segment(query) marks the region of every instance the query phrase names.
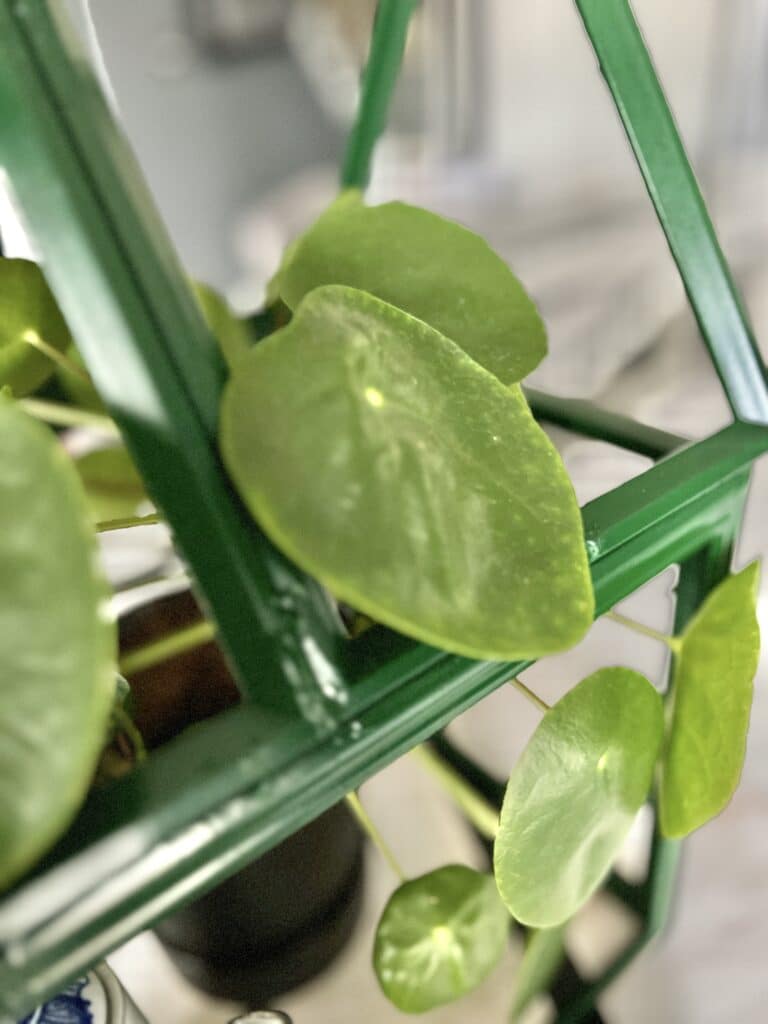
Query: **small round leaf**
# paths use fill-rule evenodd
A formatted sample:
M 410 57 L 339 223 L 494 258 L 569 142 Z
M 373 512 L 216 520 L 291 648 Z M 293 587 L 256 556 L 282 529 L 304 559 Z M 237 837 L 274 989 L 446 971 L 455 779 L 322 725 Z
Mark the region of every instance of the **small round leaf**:
M 637 672 L 622 668 L 605 668 L 584 679 L 546 713 L 514 769 L 506 791 L 494 853 L 494 868 L 499 890 L 510 913 L 520 922 L 539 928 L 553 928 L 570 918 L 594 891 L 609 868 L 648 793 L 663 729 L 662 699 L 647 680 Z
M 519 387 L 507 388 L 447 339 L 422 322 L 363 292 L 329 285 L 307 295 L 290 324 L 264 340 L 237 364 L 224 394 L 220 439 L 225 462 L 247 506 L 275 544 L 337 597 L 374 619 L 426 642 L 470 657 L 506 660 L 535 657 L 570 647 L 582 637 L 592 622 L 593 599 L 580 514 L 570 480 L 554 447 L 533 419 Z
M 116 644 L 115 625 L 106 613 L 109 592 L 97 566 L 95 542 L 82 489 L 70 461 L 50 431 L 24 414 L 10 399 L 0 396 L 0 654 L 0 890 L 14 881 L 42 855 L 68 825 L 86 793 L 107 731 L 114 693 Z
M 759 564 L 754 562 L 739 573 L 731 576 L 712 591 L 683 634 L 675 662 L 672 692 L 672 719 L 663 759 L 660 792 L 660 827 L 665 836 L 677 838 L 685 836 L 722 811 L 738 785 L 745 754 L 747 732 L 760 647 L 760 635 L 756 612 Z
M 396 890 L 385 907 L 376 932 L 373 957 L 374 968 L 383 992 L 396 1007 L 406 1013 L 421 1013 L 460 998 L 478 986 L 496 965 L 506 945 L 509 929 L 509 917 L 499 897 L 493 878 L 463 866 L 447 866 L 405 883 Z
M 38 265 L 28 260 L 0 258 L 0 387 L 9 386 L 16 396 L 23 396 L 36 390 L 54 371 L 54 363 L 24 338 L 32 336 L 63 352 L 71 344 L 71 337 L 55 300 Z
M 366 291 L 424 321 L 455 342 L 505 384 L 516 383 L 532 371 L 546 354 L 546 335 L 542 320 L 519 280 L 482 238 L 456 223 L 425 210 L 396 201 L 373 207 L 363 205 L 358 192 L 344 193 L 290 249 L 276 279 L 282 299 L 294 311 L 305 294 L 321 285 L 342 284 Z

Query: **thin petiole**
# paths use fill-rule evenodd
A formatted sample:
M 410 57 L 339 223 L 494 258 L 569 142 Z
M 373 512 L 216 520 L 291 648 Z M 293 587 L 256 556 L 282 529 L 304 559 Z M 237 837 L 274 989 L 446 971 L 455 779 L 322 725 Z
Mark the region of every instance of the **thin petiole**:
M 150 513 L 145 515 L 119 518 L 97 522 L 95 526 L 96 533 L 101 533 L 141 526 L 158 524 L 161 520 L 157 513 Z
M 29 414 L 52 425 L 65 427 L 88 426 L 113 434 L 118 434 L 117 427 L 113 420 L 106 415 L 51 401 L 34 398 L 25 398 L 20 400 L 18 404 Z
M 499 816 L 495 807 L 479 793 L 449 764 L 428 746 L 419 744 L 412 752 L 435 778 L 479 833 L 491 841 L 495 840 L 498 830 Z
M 548 704 L 516 677 L 513 677 L 508 680 L 509 684 L 516 688 L 522 694 L 542 712 L 545 713 L 551 709 L 550 705 Z
M 127 652 L 119 661 L 119 671 L 121 675 L 128 676 L 147 669 L 211 641 L 215 635 L 215 626 L 207 620 L 203 620 L 168 634 L 155 641 Z
M 68 372 L 76 376 L 85 383 L 92 384 L 91 379 L 87 372 L 76 364 L 63 353 L 58 350 L 43 339 L 38 332 L 31 328 L 24 331 L 21 337 L 23 341 L 36 349 L 52 361 L 58 364 Z
M 604 617 L 628 628 L 641 635 L 658 641 L 664 644 L 674 652 L 678 650 L 680 645 L 680 638 L 663 633 L 612 610 L 606 613 Z
M 350 792 L 344 797 L 347 805 L 365 833 L 366 833 L 389 866 L 399 879 L 401 883 L 407 881 L 407 877 L 389 846 L 363 806 L 356 792 Z

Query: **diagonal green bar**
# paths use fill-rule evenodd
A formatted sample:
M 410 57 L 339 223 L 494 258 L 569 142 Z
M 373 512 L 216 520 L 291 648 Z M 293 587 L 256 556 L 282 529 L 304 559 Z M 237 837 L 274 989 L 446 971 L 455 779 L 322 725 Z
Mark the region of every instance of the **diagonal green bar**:
M 419 0 L 378 0 L 368 59 L 361 82 L 361 94 L 355 120 L 347 142 L 341 174 L 342 188 L 364 188 L 368 183 L 374 147 L 385 126 L 391 98 L 396 84 L 406 42 L 409 22 Z
M 630 418 L 601 408 L 590 402 L 577 399 L 566 399 L 525 387 L 525 395 L 533 412 L 537 419 L 592 438 L 627 449 L 655 460 L 687 444 L 687 439 L 634 420 Z
M 332 609 L 324 594 L 274 549 L 257 530 L 235 497 L 216 450 L 218 403 L 224 370 L 213 339 L 206 327 L 129 150 L 104 103 L 84 61 L 52 19 L 46 3 L 0 0 L 0 160 L 43 260 L 44 269 L 101 394 L 116 419 L 151 494 L 170 522 L 174 537 L 206 599 L 242 689 L 254 700 L 293 715 L 299 709 L 320 727 L 332 728 L 344 682 L 336 672 L 333 693 L 318 686 L 318 665 L 328 679 L 341 638 Z
M 768 393 L 765 369 L 744 309 L 725 260 L 677 130 L 639 30 L 627 0 L 575 0 L 630 141 L 701 330 L 736 418 L 768 423 Z

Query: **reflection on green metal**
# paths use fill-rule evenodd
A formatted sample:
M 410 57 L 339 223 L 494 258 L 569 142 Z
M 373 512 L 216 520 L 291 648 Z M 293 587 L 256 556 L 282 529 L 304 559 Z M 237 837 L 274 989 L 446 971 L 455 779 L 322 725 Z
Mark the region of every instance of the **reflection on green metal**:
M 272 550 L 244 518 L 220 466 L 213 439 L 223 370 L 130 155 L 83 65 L 65 48 L 42 0 L 0 0 L 0 155 L 91 373 L 116 417 L 150 491 L 167 517 L 205 597 L 250 702 L 191 730 L 161 750 L 129 776 L 94 794 L 66 838 L 38 870 L 0 901 L 0 1015 L 16 1019 L 127 938 L 246 864 L 526 666 L 461 659 L 375 627 L 353 642 L 342 642 L 322 593 Z M 530 395 L 541 418 L 663 461 L 582 509 L 599 613 L 606 610 L 674 562 L 681 563 L 676 624 L 681 627 L 728 568 L 751 463 L 768 448 L 768 427 L 738 423 L 707 440 L 686 447 L 680 439 L 583 404 Z M 625 0 L 577 0 L 633 144 L 710 349 L 737 417 L 768 423 L 764 373 L 678 138 Z M 665 922 L 680 846 L 655 839 L 646 885 L 635 888 L 614 878 L 610 888 L 635 907 L 644 922 L 640 937 L 598 980 L 583 984 L 570 963 L 553 989 L 561 1021 L 582 1021 L 605 986 Z M 363 184 L 400 61 L 413 0 L 381 0 L 358 120 L 345 163 L 345 182 Z

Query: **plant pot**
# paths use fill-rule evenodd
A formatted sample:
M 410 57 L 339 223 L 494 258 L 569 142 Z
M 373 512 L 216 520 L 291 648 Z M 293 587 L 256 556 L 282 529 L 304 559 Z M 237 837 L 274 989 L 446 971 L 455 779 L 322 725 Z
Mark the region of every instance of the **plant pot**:
M 345 805 L 338 804 L 206 895 L 161 921 L 155 930 L 180 970 L 191 982 L 209 994 L 259 1007 L 316 975 L 336 958 L 351 934 L 361 906 L 363 883 L 363 835 Z M 134 706 L 134 719 L 149 748 L 156 747 L 192 724 L 238 702 L 239 694 L 218 646 L 211 642 L 130 677 Z M 121 649 L 126 651 L 197 621 L 201 614 L 189 590 L 160 597 L 123 615 L 120 622 Z

